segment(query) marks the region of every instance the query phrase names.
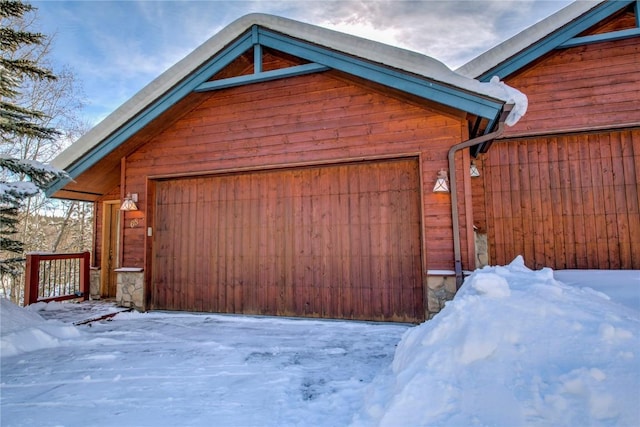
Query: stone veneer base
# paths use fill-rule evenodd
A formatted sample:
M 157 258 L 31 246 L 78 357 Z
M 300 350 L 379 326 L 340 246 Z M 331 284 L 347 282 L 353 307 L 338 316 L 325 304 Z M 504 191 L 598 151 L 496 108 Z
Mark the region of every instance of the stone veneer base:
M 120 268 L 115 270 L 117 277 L 116 304 L 123 307 L 132 308 L 141 311 L 145 311 L 144 302 L 144 271 L 140 268 Z

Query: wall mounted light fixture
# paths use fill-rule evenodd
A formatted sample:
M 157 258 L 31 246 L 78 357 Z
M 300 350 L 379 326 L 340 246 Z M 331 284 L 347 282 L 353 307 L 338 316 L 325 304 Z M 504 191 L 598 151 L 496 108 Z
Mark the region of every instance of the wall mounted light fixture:
M 470 176 L 473 177 L 478 177 L 480 176 L 480 172 L 477 167 L 477 166 L 474 161 L 471 161 L 470 170 Z
M 433 192 L 436 193 L 447 193 L 451 190 L 449 190 L 449 185 L 447 171 L 443 169 L 441 169 L 438 173 L 437 179 L 435 184 L 433 188 Z
M 127 195 L 124 200 L 121 206 L 120 210 L 123 211 L 136 211 L 139 209 L 138 208 L 135 202 L 137 199 L 137 193 L 131 194 L 132 193 L 127 193 Z

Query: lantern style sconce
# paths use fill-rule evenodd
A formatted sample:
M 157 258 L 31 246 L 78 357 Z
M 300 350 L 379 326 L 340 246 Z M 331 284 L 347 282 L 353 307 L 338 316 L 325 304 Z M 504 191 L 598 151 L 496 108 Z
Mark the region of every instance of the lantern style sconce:
M 132 193 L 127 193 L 127 195 L 124 200 L 121 206 L 120 210 L 123 211 L 136 211 L 139 209 L 138 208 L 135 202 L 137 201 L 137 193 L 131 194 Z
M 474 161 L 471 161 L 470 170 L 470 176 L 473 177 L 479 177 L 480 175 L 480 173 Z
M 447 171 L 443 169 L 441 169 L 438 173 L 436 182 L 433 188 L 433 192 L 436 193 L 447 193 L 451 190 L 449 190 L 449 185 Z

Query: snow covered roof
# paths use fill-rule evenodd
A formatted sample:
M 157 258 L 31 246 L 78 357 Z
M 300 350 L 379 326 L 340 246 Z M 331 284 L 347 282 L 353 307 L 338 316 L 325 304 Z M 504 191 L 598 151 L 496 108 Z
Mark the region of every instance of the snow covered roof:
M 539 57 L 564 43 L 605 18 L 634 2 L 636 0 L 600 0 L 598 1 L 577 1 L 564 8 L 482 54 L 455 70 L 461 75 L 486 81 L 496 75 L 503 78 L 516 71 Z
M 409 82 L 425 93 L 425 98 L 469 112 L 493 119 L 499 116 L 499 111 L 505 103 L 517 103 L 524 96 L 500 82 L 483 83 L 456 73 L 440 62 L 430 57 L 414 52 L 293 20 L 265 14 L 249 14 L 233 22 L 158 77 L 53 160 L 53 165 L 66 170 L 73 179 L 92 165 L 85 161 L 88 155 L 93 157 L 93 164 L 113 149 L 114 143 L 108 149 L 99 146 L 133 120 L 156 108 L 158 102 L 190 78 L 209 61 L 253 28 L 257 27 L 274 31 L 280 34 L 347 55 L 356 61 L 363 60 L 370 64 L 381 64 L 393 79 L 398 77 L 392 73 L 417 76 L 419 80 Z M 64 186 L 60 183 L 46 192 L 51 195 Z M 429 97 L 433 90 L 440 90 L 443 98 Z M 516 109 L 509 121 L 517 121 L 517 114 L 523 111 Z M 76 166 L 79 161 L 86 163 L 82 167 Z M 183 92 L 181 96 L 191 93 L 192 89 Z M 322 64 L 335 69 L 335 64 Z M 479 111 L 464 108 L 469 105 Z M 457 106 L 455 100 L 462 100 Z M 175 96 L 171 102 L 176 102 Z

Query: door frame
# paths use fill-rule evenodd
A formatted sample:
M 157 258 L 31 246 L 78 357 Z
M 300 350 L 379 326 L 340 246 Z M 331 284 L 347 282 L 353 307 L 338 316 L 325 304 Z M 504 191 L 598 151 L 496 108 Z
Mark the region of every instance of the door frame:
M 100 296 L 108 298 L 116 295 L 109 295 L 109 288 L 110 278 L 112 271 L 120 266 L 120 213 L 119 209 L 120 205 L 120 200 L 103 201 L 102 224 L 101 265 Z M 110 270 L 109 266 L 109 259 L 108 255 L 110 249 L 116 255 L 112 258 L 116 261 Z M 115 248 L 110 248 L 113 237 L 115 240 Z M 116 206 L 117 214 L 113 215 L 114 204 Z

